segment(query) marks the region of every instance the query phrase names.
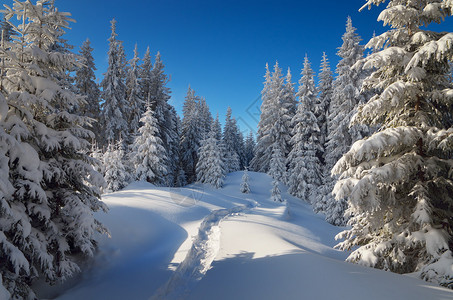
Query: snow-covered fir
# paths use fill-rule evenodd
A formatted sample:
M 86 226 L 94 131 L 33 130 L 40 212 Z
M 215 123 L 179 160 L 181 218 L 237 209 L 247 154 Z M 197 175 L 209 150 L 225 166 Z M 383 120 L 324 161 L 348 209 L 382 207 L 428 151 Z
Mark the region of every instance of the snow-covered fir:
M 138 180 L 145 181 L 159 186 L 164 185 L 169 186 L 165 179 L 168 171 L 166 165 L 167 160 L 166 151 L 160 138 L 157 119 L 155 118 L 155 114 L 150 105 L 148 107 L 145 113 L 140 120 L 143 125 L 138 129 L 138 133 L 131 147 L 132 149 L 132 159 L 135 171 L 135 178 Z
M 347 152 L 351 146 L 357 139 L 362 138 L 365 134 L 364 126 L 354 126 L 350 127 L 350 122 L 359 104 L 364 101 L 364 96 L 361 92 L 361 87 L 363 80 L 364 71 L 352 68 L 354 64 L 363 58 L 364 47 L 360 43 L 361 39 L 352 25 L 352 20 L 348 16 L 346 26 L 346 31 L 342 37 L 343 43 L 339 49 L 337 54 L 341 59 L 337 66 L 336 72 L 338 75 L 333 84 L 333 94 L 329 110 L 328 123 L 328 136 L 325 146 L 326 150 L 324 171 L 323 186 L 319 191 L 314 210 L 324 213 L 328 222 L 337 225 L 345 225 L 347 218 L 344 217 L 344 212 L 347 206 L 346 199 L 340 199 L 336 200 L 332 194 L 333 187 L 338 179 L 338 176 L 330 174 L 333 167 L 343 154 Z
M 129 109 L 128 123 L 129 127 L 129 132 L 127 138 L 129 140 L 128 144 L 132 144 L 134 137 L 138 132 L 140 125 L 140 120 L 143 114 L 144 100 L 140 97 L 142 96 L 141 87 L 141 83 L 139 63 L 137 44 L 135 46 L 133 58 L 129 62 L 129 67 L 127 71 L 126 82 L 126 97 Z
M 316 89 L 314 81 L 314 74 L 307 56 L 304 58 L 304 65 L 297 95 L 300 102 L 298 106 L 296 114 L 292 120 L 293 126 L 292 149 L 288 156 L 289 166 L 289 180 L 288 182 L 291 194 L 296 196 L 308 202 L 312 202 L 314 193 L 321 183 L 321 162 L 318 153 L 322 152 L 322 146 L 319 139 L 320 134 L 320 130 L 318 126 L 318 121 L 315 115 L 316 107 Z
M 30 285 L 37 277 L 52 284 L 67 279 L 80 270 L 79 261 L 74 255 L 94 256 L 96 248 L 95 233 L 107 231 L 94 217 L 93 212 L 108 209 L 100 200 L 100 188 L 104 183 L 102 177 L 89 163 L 90 141 L 95 136 L 87 130 L 89 119 L 70 112 L 84 103 L 83 98 L 67 88 L 67 74 L 81 65 L 75 55 L 66 51 L 62 36 L 71 21 L 68 14 L 57 10 L 52 1 L 39 1 L 36 5 L 29 1 L 15 1 L 13 6 L 4 5 L 5 17 L 7 21 L 15 19 L 20 21 L 21 26 L 13 26 L 15 31 L 7 51 L 4 42 L 1 48 L 2 65 L 0 104 L 0 162 L 1 166 L 0 207 L 0 252 L 1 296 L 10 295 L 12 299 L 32 299 L 36 296 Z
M 367 139 L 358 140 L 336 164 L 333 170 L 334 174 L 341 174 L 341 178 L 335 186 L 334 192 L 338 199 L 348 198 L 347 215 L 351 217 L 349 224 L 351 228 L 338 235 L 343 241 L 337 246 L 341 249 L 354 251 L 348 256 L 348 261 L 400 273 L 416 272 L 423 278 L 452 288 L 453 272 L 453 262 L 451 245 L 453 224 L 451 188 L 453 180 L 450 170 L 453 163 L 451 156 L 452 137 L 451 98 L 453 87 L 449 78 L 449 64 L 453 51 L 453 34 L 445 32 L 439 33 L 426 30 L 424 26 L 433 22 L 439 22 L 452 13 L 453 2 L 427 0 L 415 2 L 404 2 L 392 0 L 381 13 L 379 19 L 392 28 L 368 41 L 367 47 L 376 49 L 375 53 L 366 58 L 364 67 L 373 70 L 364 83 L 364 88 L 378 89 L 378 93 L 359 109 L 353 120 L 355 124 L 380 126 L 380 130 Z M 375 1 L 368 1 L 364 7 L 380 3 Z
M 129 135 L 129 124 L 128 126 L 129 106 L 126 97 L 125 73 L 124 50 L 122 42 L 117 39 L 116 26 L 116 21 L 114 18 L 111 22 L 111 35 L 109 39 L 108 64 L 108 68 L 101 83 L 102 89 L 102 97 L 103 101 L 102 108 L 102 124 L 104 127 L 104 139 L 108 142 L 112 142 L 114 143 L 120 139 L 125 140 Z
M 291 127 L 291 116 L 294 109 L 294 96 L 290 95 L 292 83 L 288 81 L 285 86 L 285 79 L 282 75 L 281 70 L 277 62 L 274 67 L 274 72 L 271 74 L 266 64 L 266 70 L 264 87 L 262 93 L 262 100 L 260 120 L 258 126 L 258 132 L 254 158 L 251 163 L 251 167 L 256 171 L 263 172 L 269 172 L 273 149 L 276 142 L 282 154 L 285 159 L 290 151 Z M 288 71 L 287 81 L 292 79 L 289 71 Z
M 198 154 L 199 158 L 196 168 L 197 176 L 197 182 L 209 184 L 216 188 L 222 188 L 224 179 L 226 172 L 226 168 L 223 161 L 222 153 L 219 146 L 220 141 L 216 137 L 215 127 L 213 127 L 209 133 L 207 138 L 203 140 Z
M 78 94 L 85 96 L 85 102 L 77 108 L 77 112 L 82 115 L 90 118 L 93 120 L 89 129 L 95 134 L 95 141 L 102 144 L 103 133 L 101 129 L 100 118 L 101 111 L 100 110 L 100 91 L 98 86 L 96 83 L 96 78 L 95 73 L 96 69 L 92 52 L 94 50 L 91 46 L 90 40 L 88 38 L 80 48 L 79 54 L 83 60 L 81 66 L 77 68 L 76 75 L 74 79 Z
M 240 189 L 241 193 L 249 194 L 251 192 L 249 182 L 249 177 L 247 167 L 244 171 L 244 175 L 243 173 Z
M 102 190 L 107 193 L 117 191 L 122 189 L 128 185 L 131 179 L 131 175 L 125 163 L 126 160 L 125 155 L 123 141 L 119 140 L 118 142 L 114 143 L 109 143 L 107 149 L 104 153 L 102 158 L 103 164 L 104 178 L 106 183 L 106 187 Z
M 227 108 L 226 118 L 223 133 L 223 141 L 225 161 L 225 167 L 228 173 L 240 170 L 240 158 L 237 149 L 238 144 L 237 133 L 238 129 L 237 128 L 236 123 L 232 116 L 232 111 L 230 107 Z

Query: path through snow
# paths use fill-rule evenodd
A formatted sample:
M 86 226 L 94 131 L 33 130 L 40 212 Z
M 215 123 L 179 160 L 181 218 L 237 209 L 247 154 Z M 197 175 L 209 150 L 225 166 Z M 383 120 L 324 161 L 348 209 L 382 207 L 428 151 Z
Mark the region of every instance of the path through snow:
M 220 222 L 233 215 L 255 208 L 258 204 L 256 201 L 247 199 L 251 203 L 247 205 L 236 206 L 228 209 L 221 209 L 213 211 L 204 219 L 199 228 L 198 234 L 193 240 L 192 246 L 184 259 L 178 266 L 176 270 L 167 282 L 161 287 L 157 291 L 151 299 L 155 300 L 166 299 L 179 299 L 184 298 L 190 293 L 191 289 L 206 273 L 210 268 L 219 251 L 220 245 Z

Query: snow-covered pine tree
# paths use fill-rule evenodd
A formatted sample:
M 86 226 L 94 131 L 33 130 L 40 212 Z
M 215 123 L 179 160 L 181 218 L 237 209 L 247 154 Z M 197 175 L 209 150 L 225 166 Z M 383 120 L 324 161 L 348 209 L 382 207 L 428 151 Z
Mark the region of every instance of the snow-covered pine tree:
M 324 146 L 327 140 L 328 130 L 328 124 L 327 117 L 329 113 L 329 108 L 332 97 L 333 91 L 333 77 L 332 73 L 327 56 L 324 51 L 321 62 L 321 70 L 319 74 L 319 85 L 317 89 L 318 93 L 315 115 L 318 121 L 318 126 L 320 130 L 319 140 L 324 149 L 326 148 Z M 325 161 L 325 152 L 323 151 L 322 155 L 318 155 L 323 165 Z
M 212 124 L 214 121 L 208 105 L 205 98 L 201 97 L 198 103 L 199 107 L 198 109 L 199 113 L 199 118 L 201 134 L 204 140 L 207 137 L 211 130 L 212 126 Z
M 249 169 L 245 168 L 244 173 L 242 177 L 242 179 L 240 189 L 241 193 L 245 193 L 247 194 L 251 192 L 249 184 L 249 179 L 248 170 Z
M 439 22 L 452 14 L 453 2 L 449 1 L 426 0 L 413 2 L 390 0 L 386 8 L 381 12 L 379 19 L 393 28 L 370 40 L 366 47 L 384 49 L 365 58 L 365 67 L 375 69 L 364 83 L 364 88 L 378 88 L 379 93 L 360 108 L 354 118 L 354 122 L 381 126 L 380 130 L 367 139 L 358 140 L 335 166 L 332 173 L 342 175 L 334 189 L 337 199 L 348 198 L 349 207 L 346 212 L 351 218 L 349 223 L 352 227 L 337 236 L 345 241 L 336 246 L 344 250 L 354 249 L 347 261 L 401 273 L 419 272 L 424 279 L 435 281 L 451 288 L 453 280 L 452 235 L 453 226 L 452 171 L 453 161 L 451 156 L 453 143 L 451 96 L 453 92 L 452 83 L 448 80 L 449 64 L 453 56 L 453 33 L 428 31 L 423 28 L 433 22 Z M 384 2 L 369 0 L 364 7 Z
M 78 66 L 77 57 L 68 51 L 54 50 L 57 46 L 64 47 L 61 37 L 71 21 L 69 13 L 61 12 L 55 8 L 52 1 L 38 1 L 35 5 L 30 1 L 14 1 L 12 8 L 4 4 L 5 19 L 18 18 L 21 24 L 15 28 L 15 33 L 7 51 L 0 46 L 0 55 L 4 57 L 6 76 L 2 76 L 0 99 L 0 176 L 1 180 L 0 205 L 0 270 L 3 294 L 5 287 L 13 299 L 31 299 L 36 298 L 30 286 L 35 278 L 39 277 L 52 283 L 69 277 L 80 269 L 72 255 L 81 253 L 91 256 L 95 250 L 94 233 L 105 232 L 105 228 L 94 218 L 93 212 L 107 207 L 100 202 L 100 186 L 104 183 L 101 175 L 88 163 L 89 141 L 93 134 L 81 126 L 87 125 L 87 118 L 70 112 L 75 107 L 83 103 L 83 98 L 65 87 L 65 83 L 59 80 Z
M 219 147 L 219 142 L 216 138 L 216 132 L 214 126 L 209 133 L 207 138 L 203 140 L 201 147 L 199 149 L 199 159 L 196 167 L 197 177 L 197 182 L 209 184 L 216 188 L 222 188 L 225 175 L 225 169 L 223 163 L 222 154 Z
M 107 184 L 103 191 L 103 192 L 108 193 L 117 191 L 122 189 L 128 185 L 131 175 L 124 164 L 124 160 L 125 154 L 123 149 L 124 145 L 121 139 L 115 143 L 109 143 L 105 152 L 103 156 L 104 178 Z
M 233 118 L 233 121 L 236 132 L 235 137 L 235 143 L 236 153 L 238 154 L 239 162 L 239 169 L 241 170 L 245 169 L 246 165 L 245 150 L 245 145 L 244 136 L 237 125 L 237 122 L 235 118 Z
M 195 95 L 195 91 L 189 86 L 183 107 L 183 118 L 181 126 L 180 147 L 180 158 L 189 184 L 196 180 L 196 167 L 198 160 L 198 149 L 201 143 L 201 135 L 199 125 L 198 102 L 199 98 Z
M 140 67 L 140 79 L 142 96 L 141 97 L 145 103 L 149 103 L 147 102 L 150 101 L 150 88 L 152 77 L 152 72 L 153 68 L 151 54 L 150 49 L 148 46 L 144 56 L 142 60 L 142 63 Z M 142 114 L 145 113 L 146 109 L 146 105 L 144 105 L 142 109 L 143 109 Z
M 256 146 L 256 145 L 253 133 L 254 132 L 250 131 L 245 140 L 244 150 L 245 160 L 245 167 L 248 169 L 252 160 L 253 160 L 254 156 L 254 150 Z
M 126 82 L 126 96 L 128 105 L 129 117 L 128 115 L 129 133 L 127 137 L 125 137 L 128 141 L 127 144 L 132 144 L 140 126 L 140 121 L 142 114 L 144 103 L 143 99 L 141 98 L 142 94 L 141 89 L 140 69 L 139 65 L 138 48 L 136 43 L 134 50 L 134 54 L 133 58 L 129 62 L 129 67 L 127 71 Z
M 166 185 L 167 166 L 166 165 L 167 160 L 166 151 L 159 136 L 158 122 L 150 105 L 148 107 L 145 113 L 140 120 L 143 125 L 138 129 L 139 133 L 136 137 L 132 146 L 133 155 L 132 155 L 135 168 L 135 178 L 138 180 L 146 181 L 159 186 Z
M 92 141 L 92 144 L 104 144 L 103 135 L 100 124 L 100 91 L 98 86 L 96 83 L 96 77 L 94 72 L 96 69 L 92 53 L 93 49 L 90 44 L 90 40 L 86 39 L 82 45 L 79 52 L 80 57 L 83 59 L 82 66 L 77 68 L 75 79 L 75 84 L 78 94 L 85 96 L 85 102 L 78 108 L 77 112 L 82 115 L 93 119 L 92 127 L 90 128 L 95 135 L 95 142 Z
M 264 86 L 261 95 L 262 103 L 260 108 L 261 112 L 260 119 L 258 125 L 258 129 L 256 142 L 255 155 L 253 159 L 250 164 L 252 169 L 257 172 L 264 172 L 264 173 L 268 171 L 268 164 L 265 163 L 270 161 L 269 148 L 272 144 L 269 134 L 269 127 L 271 123 L 270 115 L 271 111 L 270 105 L 271 99 L 271 75 L 268 64 L 266 62 L 265 74 L 264 79 L 265 77 Z
M 275 202 L 283 202 L 283 200 L 281 196 L 281 192 L 279 186 L 279 181 L 275 179 L 273 179 L 272 183 L 271 196 L 271 200 Z
M 271 196 L 271 200 L 278 202 L 283 202 L 281 195 L 281 191 L 279 187 L 279 183 L 285 180 L 286 174 L 286 161 L 283 155 L 280 144 L 276 142 L 272 146 L 272 157 L 270 163 L 270 168 L 269 173 L 273 179 L 272 183 Z
M 292 120 L 295 115 L 297 111 L 297 103 L 295 91 L 294 87 L 294 83 L 292 81 L 292 77 L 291 72 L 289 67 L 287 73 L 285 80 L 285 89 L 284 102 L 283 100 L 284 105 L 287 110 L 287 125 L 284 127 L 288 127 L 289 139 L 290 140 L 292 136 L 291 134 L 293 130 L 293 127 Z M 287 152 L 288 155 L 291 150 L 291 143 L 289 141 L 288 154 Z
M 178 173 L 179 149 L 179 136 L 176 110 L 168 102 L 171 97 L 171 91 L 167 86 L 169 79 L 164 70 L 165 66 L 163 63 L 160 52 L 155 55 L 155 60 L 149 75 L 147 71 L 150 66 L 150 62 L 147 61 L 143 63 L 143 72 L 144 76 L 150 76 L 149 86 L 144 82 L 144 88 L 149 89 L 148 94 L 151 107 L 155 113 L 160 138 L 167 153 L 167 160 L 164 162 L 167 169 L 166 184 L 169 186 L 173 186 Z M 146 54 L 144 59 L 148 60 L 148 54 Z
M 284 156 L 283 157 L 283 152 L 279 143 L 274 143 L 274 145 L 272 145 L 272 156 L 270 164 L 270 169 L 268 173 L 273 178 L 279 182 L 285 182 L 287 179 L 286 164 L 286 160 Z
M 217 112 L 216 119 L 214 121 L 213 125 L 216 135 L 216 139 L 220 141 L 222 140 L 222 131 L 221 124 L 219 120 L 219 115 Z
M 322 149 L 319 138 L 320 132 L 315 114 L 316 108 L 316 90 L 314 82 L 314 74 L 307 56 L 305 55 L 304 64 L 297 94 L 300 102 L 295 116 L 292 121 L 293 125 L 292 150 L 288 156 L 289 172 L 289 192 L 293 195 L 298 197 L 310 203 L 313 202 L 314 193 L 321 183 L 321 163 L 318 154 Z
M 288 99 L 287 87 L 285 86 L 283 77 L 277 61 L 272 76 L 266 71 L 266 79 L 265 86 L 263 90 L 263 103 L 261 109 L 261 114 L 258 132 L 257 144 L 255 160 L 251 162 L 254 169 L 261 172 L 269 172 L 270 165 L 270 161 L 272 157 L 272 151 L 274 143 L 278 143 L 282 152 L 283 158 L 287 156 L 290 150 L 290 143 L 291 135 L 289 131 L 291 125 L 290 112 L 292 105 Z
M 232 116 L 232 112 L 231 107 L 228 107 L 227 110 L 224 128 L 223 135 L 223 141 L 225 160 L 225 168 L 227 173 L 238 171 L 240 168 L 240 160 L 239 156 L 237 152 L 237 141 L 238 143 L 237 134 L 237 128 L 235 120 Z
M 315 211 L 325 213 L 327 222 L 337 225 L 345 225 L 347 220 L 344 216 L 344 210 L 348 207 L 345 199 L 335 200 L 332 194 L 333 187 L 339 176 L 328 176 L 334 165 L 350 148 L 353 142 L 365 135 L 359 130 L 364 126 L 356 126 L 350 127 L 350 121 L 357 108 L 358 104 L 364 101 L 364 98 L 360 91 L 363 80 L 363 71 L 351 67 L 363 57 L 364 48 L 360 43 L 361 39 L 356 32 L 356 28 L 352 27 L 352 20 L 348 16 L 346 26 L 346 31 L 342 37 L 343 43 L 336 54 L 342 59 L 338 63 L 336 71 L 338 75 L 334 82 L 334 88 L 328 118 L 329 125 L 326 146 L 326 151 L 324 173 L 325 174 L 323 187 L 318 193 L 317 201 L 314 206 Z
M 122 138 L 123 139 L 129 136 L 128 115 L 128 103 L 126 97 L 125 75 L 124 64 L 124 53 L 121 42 L 117 40 L 116 25 L 116 21 L 114 18 L 111 22 L 112 33 L 109 39 L 108 64 L 107 72 L 104 74 L 104 78 L 101 84 L 103 90 L 102 95 L 103 100 L 101 117 L 105 132 L 104 137 L 106 141 L 115 142 Z

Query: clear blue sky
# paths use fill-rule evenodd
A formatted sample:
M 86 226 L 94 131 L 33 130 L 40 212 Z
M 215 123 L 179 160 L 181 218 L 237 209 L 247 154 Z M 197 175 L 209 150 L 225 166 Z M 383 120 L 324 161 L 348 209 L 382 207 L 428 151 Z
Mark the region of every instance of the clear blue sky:
M 173 0 L 131 0 L 127 1 L 113 0 L 108 1 L 86 0 L 57 0 L 56 5 L 62 11 L 70 11 L 77 22 L 65 37 L 75 48 L 75 52 L 86 38 L 91 39 L 99 79 L 106 70 L 108 44 L 107 40 L 110 35 L 110 19 L 116 18 L 118 38 L 123 41 L 129 59 L 137 42 L 141 58 L 149 45 L 153 55 L 159 50 L 166 66 L 166 73 L 171 76 L 172 103 L 180 113 L 189 83 L 197 94 L 206 98 L 214 116 L 218 111 L 222 122 L 227 108 L 231 106 L 242 130 L 255 129 L 257 115 L 260 103 L 255 103 L 260 94 L 266 62 L 273 66 L 276 60 L 284 70 L 291 68 L 294 83 L 299 80 L 304 57 L 307 53 L 313 68 L 317 73 L 323 50 L 328 54 L 333 71 L 338 61 L 336 54 L 337 48 L 341 45 L 347 16 L 351 16 L 353 24 L 364 41 L 368 41 L 374 32 L 381 33 L 384 29 L 382 24 L 375 21 L 383 6 L 358 12 L 365 0 L 286 1 L 248 0 L 199 0 L 195 1 Z M 453 20 L 449 20 L 442 26 L 443 30 L 453 31 Z

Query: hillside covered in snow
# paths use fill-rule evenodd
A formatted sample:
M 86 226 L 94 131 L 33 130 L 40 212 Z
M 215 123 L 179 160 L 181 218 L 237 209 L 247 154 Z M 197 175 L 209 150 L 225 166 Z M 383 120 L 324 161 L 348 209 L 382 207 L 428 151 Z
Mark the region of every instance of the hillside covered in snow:
M 144 182 L 134 182 L 121 191 L 105 195 L 102 200 L 111 208 L 108 214 L 100 213 L 96 216 L 110 229 L 111 237 L 99 236 L 99 252 L 81 274 L 63 286 L 50 287 L 40 283 L 36 288 L 42 298 L 56 298 L 61 300 L 80 299 L 302 299 L 387 299 L 453 299 L 453 291 L 436 286 L 406 275 L 399 275 L 344 262 L 347 253 L 333 249 L 336 243 L 334 236 L 344 229 L 325 223 L 323 215 L 315 215 L 309 205 L 287 193 L 286 187 L 280 186 L 285 203 L 277 203 L 270 200 L 271 177 L 265 174 L 249 172 L 251 193 L 243 195 L 240 191 L 242 172 L 236 172 L 228 175 L 223 189 L 214 189 L 207 185 L 196 184 L 183 188 L 160 188 Z

